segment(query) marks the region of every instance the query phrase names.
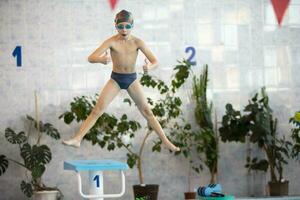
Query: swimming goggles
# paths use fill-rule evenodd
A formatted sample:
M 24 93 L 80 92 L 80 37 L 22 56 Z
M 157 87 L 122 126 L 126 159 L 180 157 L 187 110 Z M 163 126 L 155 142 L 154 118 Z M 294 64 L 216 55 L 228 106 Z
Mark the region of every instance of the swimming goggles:
M 123 28 L 128 29 L 132 29 L 133 25 L 131 24 L 122 25 L 124 24 L 119 24 L 115 27 L 118 29 L 125 29 Z

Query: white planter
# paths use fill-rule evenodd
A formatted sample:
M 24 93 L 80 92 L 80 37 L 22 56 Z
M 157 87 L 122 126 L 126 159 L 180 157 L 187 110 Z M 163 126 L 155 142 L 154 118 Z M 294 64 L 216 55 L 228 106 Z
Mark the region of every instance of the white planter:
M 53 191 L 37 191 L 33 192 L 33 200 L 57 200 L 58 195 L 59 191 L 55 190 L 51 190 Z

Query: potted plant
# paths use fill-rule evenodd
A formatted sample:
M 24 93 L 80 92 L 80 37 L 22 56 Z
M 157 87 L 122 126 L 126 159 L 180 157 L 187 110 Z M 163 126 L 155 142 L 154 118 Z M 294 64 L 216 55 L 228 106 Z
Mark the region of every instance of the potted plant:
M 217 146 L 218 142 L 218 138 L 214 130 L 212 116 L 212 103 L 208 102 L 206 93 L 207 89 L 208 77 L 208 67 L 206 64 L 203 69 L 202 73 L 198 79 L 196 75 L 193 75 L 193 84 L 192 86 L 193 92 L 191 97 L 196 105 L 195 108 L 194 113 L 196 121 L 199 126 L 197 130 L 191 130 L 191 125 L 187 123 L 182 128 L 175 125 L 173 129 L 177 130 L 175 135 L 173 139 L 178 146 L 183 150 L 178 153 L 176 151 L 175 155 L 182 155 L 188 159 L 190 164 L 189 166 L 198 174 L 203 170 L 203 166 L 205 166 L 209 169 L 211 177 L 210 179 L 210 183 L 216 183 L 217 167 L 218 151 Z M 188 181 L 189 185 L 188 190 L 185 194 L 185 199 L 196 199 L 196 193 L 192 189 L 190 183 L 190 169 L 189 171 Z M 183 123 L 185 121 L 182 119 Z
M 269 106 L 269 100 L 264 87 L 261 90 L 260 99 L 258 93 L 255 94 L 244 109 L 244 114 L 234 109 L 231 104 L 226 104 L 226 113 L 223 117 L 222 122 L 222 127 L 219 128 L 221 140 L 225 142 L 230 141 L 245 142 L 247 136 L 251 143 L 257 144 L 260 149 L 262 149 L 265 155 L 266 159 L 251 158 L 247 156 L 247 164 L 244 166 L 250 170 L 259 170 L 266 171 L 269 169 L 270 174 L 269 189 L 271 196 L 286 195 L 288 194 L 288 181 L 283 179 L 283 166 L 288 163 L 286 162 L 290 155 L 291 142 L 285 140 L 286 137 L 278 138 L 277 127 L 277 119 L 273 117 L 272 109 Z
M 291 129 L 292 135 L 291 133 L 291 137 L 293 141 L 292 151 L 291 156 L 294 158 L 299 160 L 300 159 L 299 155 L 300 151 L 300 111 L 299 111 L 295 113 L 294 117 L 291 117 L 289 121 L 292 126 L 293 124 L 293 128 Z
M 151 200 L 156 200 L 158 193 L 158 185 L 152 184 L 145 184 L 142 164 L 145 145 L 150 135 L 155 131 L 149 126 L 144 127 L 146 132 L 138 151 L 135 151 L 133 147 L 132 140 L 135 136 L 135 132 L 142 128 L 141 127 L 140 123 L 134 120 L 129 120 L 127 115 L 125 114 L 119 119 L 113 115 L 105 113 L 96 121 L 95 125 L 94 125 L 83 139 L 90 141 L 94 145 L 98 145 L 102 148 L 107 148 L 108 151 L 113 150 L 117 147 L 120 148 L 124 147 L 127 151 L 127 163 L 130 168 L 137 167 L 139 180 L 139 184 L 133 186 L 135 199 L 144 198 Z M 155 77 L 145 74 L 142 76 L 140 81 L 143 86 L 150 87 L 158 90 L 162 97 L 154 102 L 151 98 L 147 98 L 153 113 L 163 128 L 167 128 L 172 125 L 173 121 L 181 114 L 180 110 L 181 102 L 180 97 L 176 96 L 175 93 L 185 81 L 188 76 L 188 69 L 190 66 L 185 60 L 178 65 L 174 69 L 176 72 L 172 79 L 170 87 L 165 84 L 165 82 Z M 63 118 L 65 123 L 70 124 L 75 118 L 77 122 L 85 120 L 96 103 L 97 93 L 95 98 L 83 96 L 74 98 L 74 101 L 70 103 L 71 107 L 71 110 L 65 112 L 58 118 Z M 152 151 L 161 151 L 161 141 L 156 141 L 152 147 Z M 130 106 L 132 105 L 131 100 L 126 98 L 122 101 Z
M 50 187 L 46 186 L 43 182 L 42 177 L 46 169 L 46 165 L 49 164 L 52 158 L 52 154 L 50 148 L 46 145 L 41 143 L 41 137 L 45 134 L 56 140 L 60 139 L 60 135 L 58 131 L 52 124 L 48 123 L 44 123 L 41 121 L 38 122 L 30 116 L 27 115 L 26 119 L 30 122 L 29 129 L 27 134 L 23 131 L 17 133 L 9 127 L 5 129 L 5 137 L 8 142 L 19 147 L 20 151 L 20 155 L 24 161 L 18 161 L 13 159 L 8 156 L 4 155 L 0 155 L 0 175 L 3 175 L 8 168 L 11 162 L 24 168 L 28 179 L 21 182 L 21 190 L 28 198 L 33 196 L 33 199 L 38 200 L 53 200 L 62 199 L 63 196 L 60 190 L 56 187 Z M 35 134 L 31 130 L 33 125 L 38 136 L 34 138 Z M 32 145 L 32 138 L 36 139 Z
M 195 115 L 196 121 L 199 126 L 198 134 L 196 134 L 197 139 L 195 137 L 197 154 L 200 161 L 202 161 L 209 170 L 211 175 L 210 182 L 211 184 L 215 184 L 217 180 L 218 158 L 218 137 L 216 131 L 214 130 L 214 126 L 212 117 L 213 107 L 212 102 L 209 103 L 207 99 L 208 70 L 208 65 L 204 65 L 203 71 L 199 78 L 195 76 L 193 78 L 193 97 L 195 100 L 196 105 L 195 110 Z

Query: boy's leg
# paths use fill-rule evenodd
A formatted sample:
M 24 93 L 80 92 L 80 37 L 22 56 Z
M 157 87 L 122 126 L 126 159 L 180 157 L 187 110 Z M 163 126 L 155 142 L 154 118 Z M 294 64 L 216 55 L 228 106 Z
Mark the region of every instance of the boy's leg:
M 120 91 L 120 87 L 119 86 L 113 79 L 109 79 L 108 81 L 102 90 L 99 96 L 99 98 L 95 106 L 87 118 L 82 124 L 79 131 L 77 133 L 72 139 L 68 140 L 64 140 L 63 143 L 67 145 L 71 145 L 77 147 L 79 147 L 82 139 L 86 134 L 93 126 L 96 122 L 98 118 L 102 115 L 107 107 L 118 93 Z
M 142 87 L 138 80 L 135 80 L 129 87 L 127 90 L 130 96 L 136 104 L 139 110 L 143 116 L 147 119 L 148 123 L 154 130 L 159 136 L 163 143 L 171 150 L 175 151 L 179 151 L 180 149 L 171 143 L 166 136 L 161 126 L 158 121 L 153 114 L 142 89 Z

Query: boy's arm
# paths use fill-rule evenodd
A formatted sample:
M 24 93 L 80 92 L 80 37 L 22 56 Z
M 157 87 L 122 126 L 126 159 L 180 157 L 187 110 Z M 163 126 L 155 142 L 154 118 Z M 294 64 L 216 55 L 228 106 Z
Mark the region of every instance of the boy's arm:
M 88 58 L 88 61 L 91 63 L 98 63 L 107 64 L 107 54 L 103 55 L 111 46 L 111 39 L 108 39 L 102 43 Z
M 138 47 L 143 53 L 150 62 L 150 64 L 146 67 L 150 70 L 151 70 L 157 67 L 158 66 L 158 62 L 156 58 L 149 48 L 146 46 L 145 42 L 139 39 L 138 42 Z

